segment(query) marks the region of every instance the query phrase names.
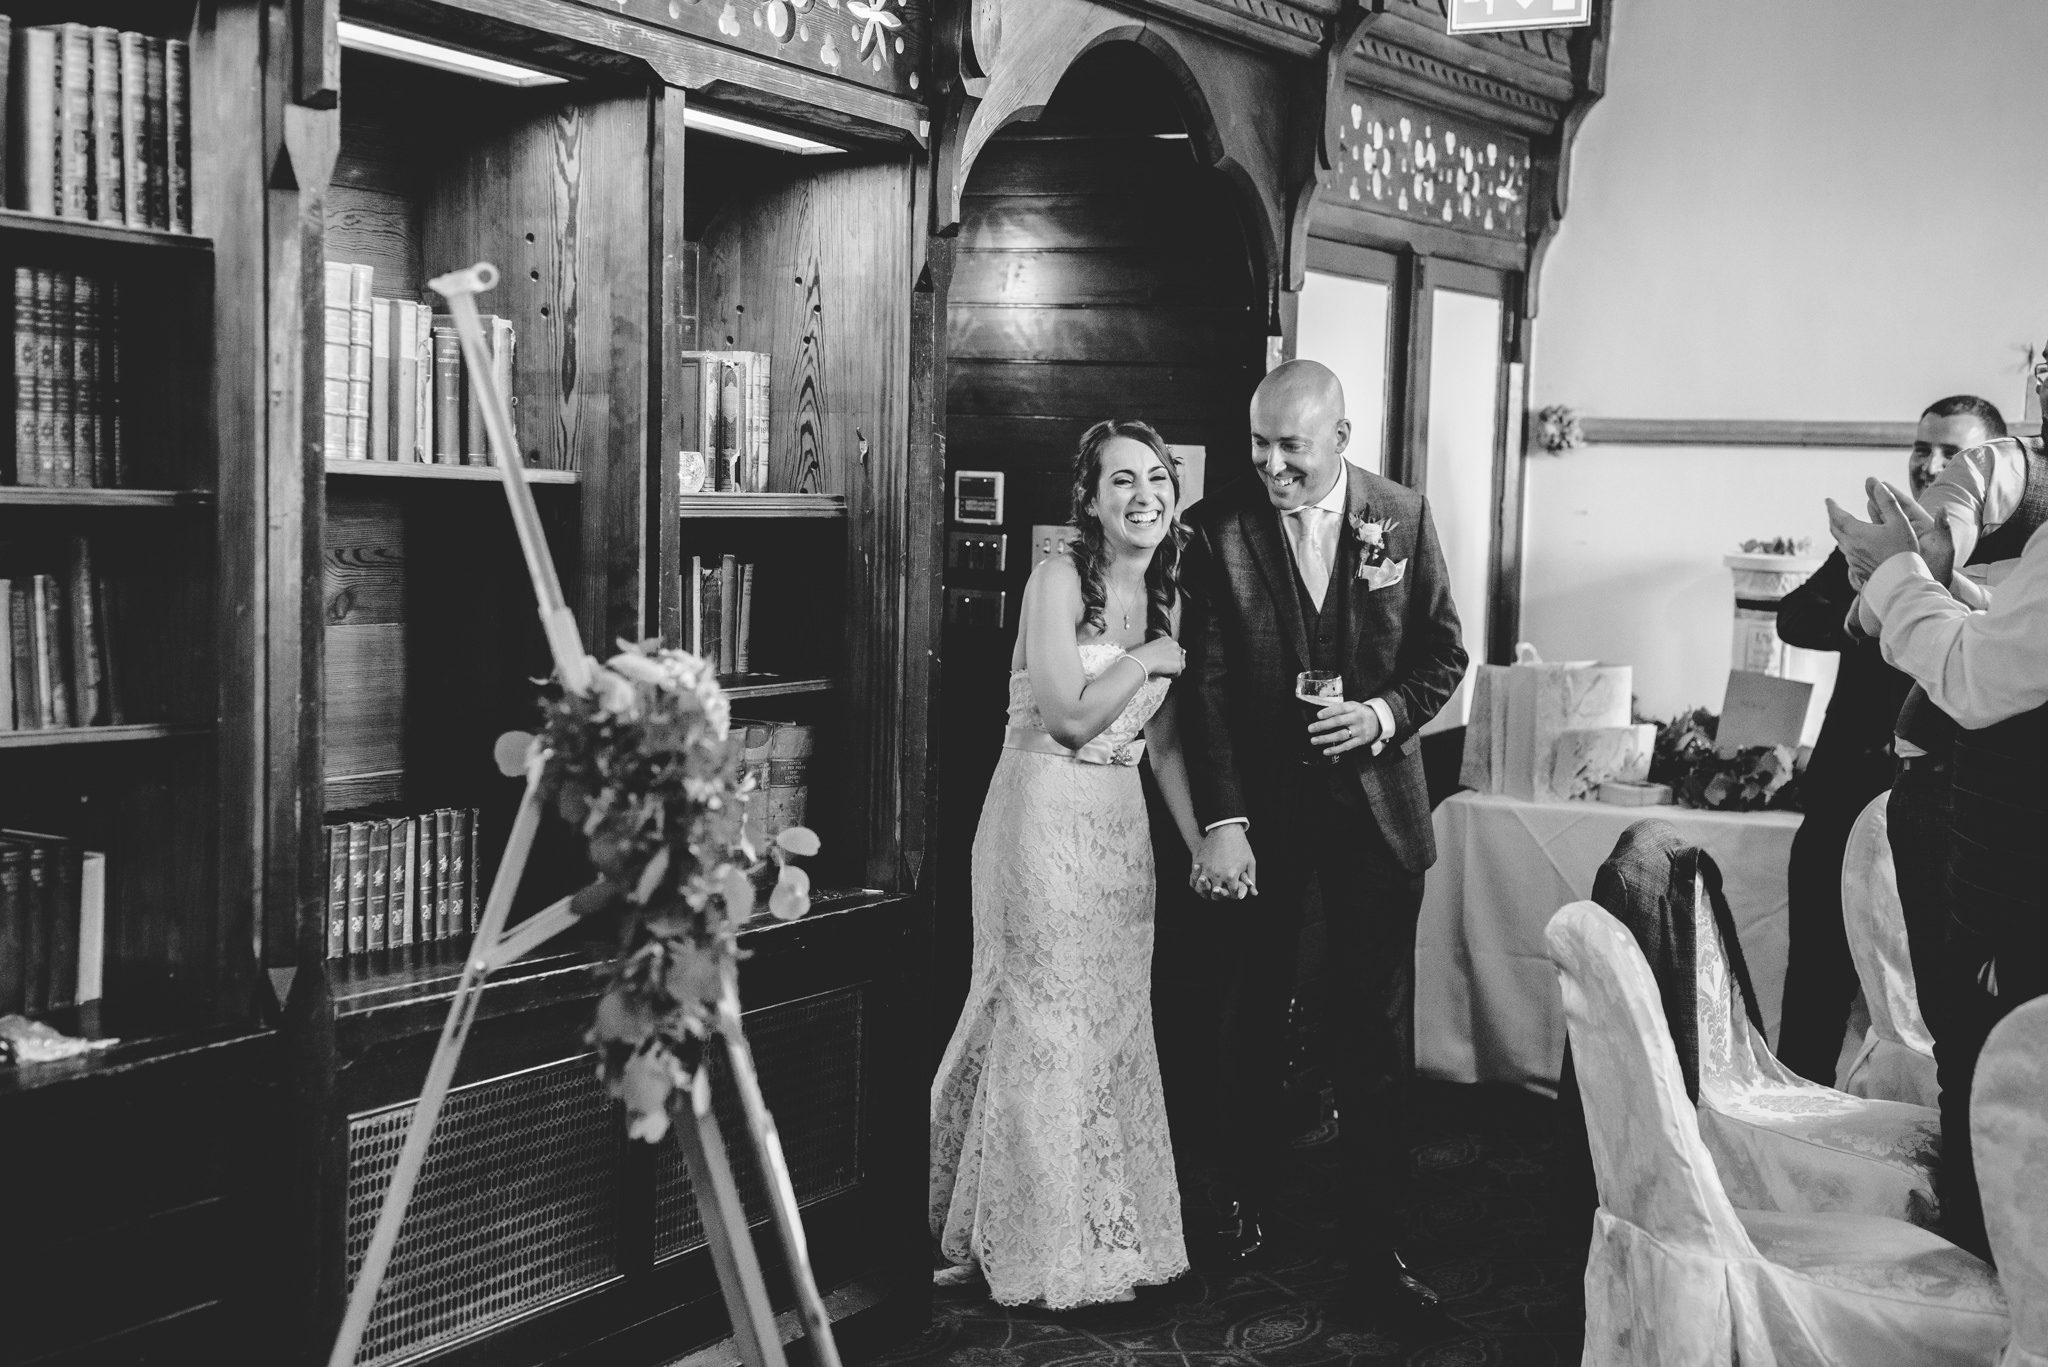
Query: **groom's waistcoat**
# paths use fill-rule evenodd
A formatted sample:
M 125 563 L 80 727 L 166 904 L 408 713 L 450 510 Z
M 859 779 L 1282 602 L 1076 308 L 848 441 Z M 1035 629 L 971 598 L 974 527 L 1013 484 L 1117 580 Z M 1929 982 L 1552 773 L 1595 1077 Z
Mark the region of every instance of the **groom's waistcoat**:
M 1342 625 L 1349 609 L 1348 599 L 1351 557 L 1341 548 L 1325 594 L 1324 606 L 1319 611 L 1296 566 L 1293 580 L 1302 620 L 1307 631 L 1310 657 L 1303 668 L 1344 674 L 1346 662 L 1341 652 Z M 1300 758 L 1329 768 L 1307 736 L 1304 724 L 1299 744 Z M 1288 562 L 1293 566 L 1292 553 Z

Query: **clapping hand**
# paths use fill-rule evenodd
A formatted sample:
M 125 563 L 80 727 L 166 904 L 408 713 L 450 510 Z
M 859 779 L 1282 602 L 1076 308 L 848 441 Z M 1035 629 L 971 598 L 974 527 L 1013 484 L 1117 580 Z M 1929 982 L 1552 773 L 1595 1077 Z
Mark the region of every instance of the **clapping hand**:
M 1829 498 L 1826 502 L 1832 533 L 1847 561 L 1851 583 L 1859 590 L 1879 566 L 1896 554 L 1922 551 L 1924 542 L 1932 552 L 1934 540 L 1946 541 L 1946 531 L 1910 495 L 1874 478 L 1865 481 L 1871 522 L 1860 521 Z

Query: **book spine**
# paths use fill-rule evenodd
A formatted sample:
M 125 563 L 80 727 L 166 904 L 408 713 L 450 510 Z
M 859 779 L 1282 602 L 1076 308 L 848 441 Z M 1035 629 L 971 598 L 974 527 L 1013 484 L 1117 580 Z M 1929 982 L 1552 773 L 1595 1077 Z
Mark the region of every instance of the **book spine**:
M 85 24 L 67 23 L 59 26 L 59 52 L 58 77 L 59 216 L 87 220 L 93 218 L 92 187 L 93 160 L 92 142 L 91 35 Z
M 388 333 L 390 391 L 387 403 L 389 431 L 386 440 L 390 459 L 399 462 L 415 461 L 417 364 L 414 352 L 414 328 L 410 302 L 391 299 L 385 326 Z
M 98 624 L 93 589 L 94 578 L 89 543 L 84 536 L 73 537 L 69 558 L 68 587 L 71 659 L 76 700 L 76 724 L 83 726 L 98 724 L 102 719 L 102 687 Z
M 114 590 L 100 574 L 94 572 L 90 577 L 89 591 L 92 605 L 94 637 L 98 664 L 98 685 L 106 725 L 123 725 L 126 721 L 118 680 L 113 612 L 110 603 Z
M 371 357 L 369 458 L 378 461 L 392 460 L 391 410 L 393 389 L 391 300 L 373 297 L 371 319 Z
M 719 416 L 724 370 L 723 364 L 716 353 L 699 353 L 699 407 L 698 414 L 699 448 L 703 453 L 707 467 L 704 486 L 708 491 L 719 491 Z
M 329 261 L 324 266 L 324 376 L 323 381 L 324 455 L 330 459 L 346 458 L 346 427 L 352 317 L 348 302 L 353 279 L 347 264 Z
M 370 821 L 365 949 L 371 953 L 387 949 L 390 943 L 387 926 L 390 886 L 391 821 L 384 819 Z
M 15 93 L 20 81 L 19 71 L 14 61 L 14 41 L 12 19 L 0 14 L 0 205 L 19 207 L 16 197 L 20 188 L 14 178 L 14 153 L 20 131 L 19 124 L 14 121 Z
M 19 1013 L 27 1008 L 27 963 L 33 918 L 27 871 L 27 849 L 9 842 L 0 842 L 0 1013 Z
M 17 730 L 45 729 L 44 708 L 39 688 L 39 673 L 36 664 L 33 594 L 30 583 L 16 579 L 11 585 L 10 594 L 11 638 L 10 649 L 14 687 Z
M 170 222 L 168 209 L 169 175 L 166 138 L 167 120 L 165 104 L 166 74 L 166 39 L 144 35 L 144 50 L 146 133 L 146 208 L 147 226 L 166 229 Z
M 193 231 L 191 180 L 189 43 L 174 39 L 166 41 L 165 84 L 167 206 L 167 227 L 186 234 Z
M 755 562 L 744 562 L 739 567 L 740 588 L 739 592 L 738 623 L 736 634 L 735 671 L 743 675 L 751 673 L 750 645 Z
M 472 936 L 480 928 L 483 905 L 488 892 L 482 883 L 482 869 L 478 858 L 480 811 L 472 808 L 468 810 L 466 818 L 467 852 L 467 866 L 469 873 L 469 917 L 467 929 Z
M 88 850 L 82 852 L 80 863 L 79 902 L 79 942 L 76 999 L 80 1004 L 100 1000 L 103 988 L 105 923 L 106 853 Z
M 61 597 L 49 574 L 34 574 L 31 579 L 38 696 L 45 728 L 65 728 L 71 726 L 71 711 L 67 695 L 62 644 Z
M 509 453 L 490 449 L 487 437 L 479 443 L 488 450 L 488 462 L 494 465 L 505 459 L 524 464 L 517 433 L 518 401 L 513 386 L 516 351 L 516 334 L 511 320 L 494 315 L 489 318 L 489 335 L 492 351 L 492 378 L 499 394 L 505 401 L 507 414 L 512 424 L 513 450 Z
M 471 926 L 471 898 L 470 867 L 468 857 L 471 826 L 471 813 L 469 809 L 453 809 L 450 814 L 451 826 L 450 843 L 451 855 L 450 888 L 452 933 L 460 939 Z
M 389 908 L 391 943 L 393 947 L 403 949 L 414 943 L 414 914 L 412 893 L 416 852 L 416 817 L 406 816 L 392 822 L 390 866 L 390 904 Z
M 746 391 L 741 364 L 729 355 L 720 364 L 717 483 L 719 491 L 734 492 L 742 488 L 739 464 L 745 429 L 745 401 Z
M 34 330 L 36 352 L 33 384 L 36 427 L 36 457 L 40 474 L 39 484 L 50 486 L 58 484 L 59 453 L 57 428 L 58 412 L 58 278 L 61 272 L 39 268 L 34 271 Z
M 771 372 L 771 357 L 766 353 L 751 353 L 747 451 L 749 474 L 746 487 L 753 492 L 766 492 L 769 486 Z
M 46 848 L 24 843 L 26 872 L 23 916 L 25 1011 L 32 1016 L 46 1010 L 48 1000 L 50 957 L 51 915 L 49 901 L 50 883 L 49 856 Z
M 54 457 L 53 484 L 68 486 L 77 483 L 74 415 L 76 402 L 76 276 L 67 271 L 53 271 L 52 336 L 52 410 L 51 429 Z
M 733 673 L 740 673 L 738 645 L 740 574 L 736 555 L 728 554 L 723 557 L 720 582 L 721 600 L 720 609 L 721 615 L 720 658 L 723 669 Z
M 36 370 L 38 358 L 38 334 L 35 295 L 36 271 L 24 266 L 14 267 L 13 317 L 13 386 L 15 410 L 12 482 L 21 485 L 41 484 L 37 414 Z
M 50 1010 L 70 1007 L 77 999 L 80 943 L 79 908 L 80 870 L 80 848 L 72 841 L 51 841 L 47 846 L 52 881 L 48 890 L 48 967 L 46 1001 Z
M 90 65 L 94 216 L 97 222 L 119 225 L 126 223 L 123 172 L 121 55 L 119 33 L 111 27 L 100 26 L 90 29 L 91 44 Z
M 462 357 L 461 410 L 463 463 L 478 466 L 489 465 L 487 433 L 481 414 L 481 402 L 466 357 Z M 485 338 L 489 339 L 492 315 L 482 315 L 479 319 Z
M 462 377 L 459 339 L 452 324 L 445 325 L 437 321 L 433 327 L 434 449 L 436 464 L 457 465 L 462 464 Z
M 814 729 L 807 724 L 777 723 L 770 756 L 768 785 L 768 833 L 769 839 L 789 826 L 804 824 L 807 815 L 808 769 L 815 745 Z
M 120 89 L 120 115 L 119 122 L 123 220 L 128 227 L 143 228 L 150 226 L 148 214 L 148 117 L 146 44 L 143 34 L 122 31 L 117 37 Z
M 102 282 L 98 369 L 101 392 L 100 415 L 100 445 L 105 475 L 104 487 L 127 487 L 121 382 L 121 302 L 119 280 L 109 279 Z
M 46 27 L 24 29 L 21 38 L 22 57 L 14 84 L 17 97 L 12 121 L 17 140 L 9 155 L 16 173 L 11 177 L 14 196 L 9 203 L 30 212 L 54 217 L 57 212 L 58 135 L 57 131 L 59 50 L 55 31 Z
M 0 647 L 9 653 L 5 668 L 0 668 L 0 731 L 20 730 L 16 715 L 15 696 L 15 672 L 13 658 L 13 603 L 12 582 L 0 577 Z
M 435 871 L 436 879 L 435 912 L 438 939 L 449 939 L 454 937 L 452 890 L 452 811 L 438 808 L 433 814 L 435 838 Z
M 350 316 L 348 385 L 346 407 L 346 454 L 349 459 L 366 460 L 370 458 L 370 435 L 372 420 L 372 391 L 374 370 L 374 338 L 373 271 L 370 266 L 357 264 L 349 267 L 350 290 L 348 307 Z
M 327 840 L 326 865 L 326 958 L 342 959 L 347 953 L 346 931 L 348 897 L 347 826 L 335 824 L 324 827 Z
M 683 588 L 685 600 L 685 648 L 690 654 L 702 657 L 705 649 L 703 629 L 703 569 L 701 557 L 692 555 Z
M 348 824 L 348 886 L 346 951 L 349 956 L 361 955 L 367 948 L 367 927 L 369 844 L 369 822 L 353 821 Z
M 434 342 L 432 332 L 432 310 L 425 305 L 416 303 L 411 308 L 414 329 L 415 449 L 414 459 L 421 463 L 433 463 L 435 456 L 435 420 L 436 394 L 434 382 Z
M 100 346 L 100 304 L 99 281 L 91 275 L 81 274 L 73 276 L 73 298 L 69 336 L 71 348 L 72 395 L 70 448 L 73 460 L 72 483 L 79 486 L 97 485 L 101 458 L 98 445 L 102 399 L 98 374 Z
M 730 667 L 721 653 L 722 641 L 723 566 L 709 565 L 702 570 L 702 632 L 703 656 L 715 675 L 730 672 Z

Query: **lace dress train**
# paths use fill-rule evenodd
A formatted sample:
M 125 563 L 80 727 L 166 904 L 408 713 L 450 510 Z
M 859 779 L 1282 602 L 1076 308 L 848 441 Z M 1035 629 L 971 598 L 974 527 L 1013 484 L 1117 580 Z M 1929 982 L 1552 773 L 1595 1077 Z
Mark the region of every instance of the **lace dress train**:
M 929 1216 L 945 1257 L 957 1264 L 978 1263 L 997 1302 L 1042 1302 L 1055 1309 L 1119 1298 L 1137 1286 L 1170 1282 L 1188 1267 L 1149 1001 L 1156 891 L 1149 825 L 1136 765 L 1137 733 L 1164 699 L 1168 681 L 1148 682 L 1104 734 L 1073 759 L 1049 742 L 1023 673 L 1011 678 L 1010 734 L 989 789 L 973 849 L 974 959 L 968 999 L 933 1085 Z M 1113 643 L 1091 642 L 1082 646 L 1083 669 L 1094 679 L 1122 653 Z

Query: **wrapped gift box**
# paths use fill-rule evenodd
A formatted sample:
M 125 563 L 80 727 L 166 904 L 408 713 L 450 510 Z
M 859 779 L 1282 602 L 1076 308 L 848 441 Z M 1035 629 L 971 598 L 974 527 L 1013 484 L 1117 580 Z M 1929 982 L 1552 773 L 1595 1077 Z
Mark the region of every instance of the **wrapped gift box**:
M 1647 780 L 1658 728 L 1648 723 L 1627 726 L 1573 729 L 1562 732 L 1556 739 L 1546 783 L 1538 788 L 1539 800 L 1590 800 L 1595 798 L 1603 784 L 1617 781 L 1638 784 Z

